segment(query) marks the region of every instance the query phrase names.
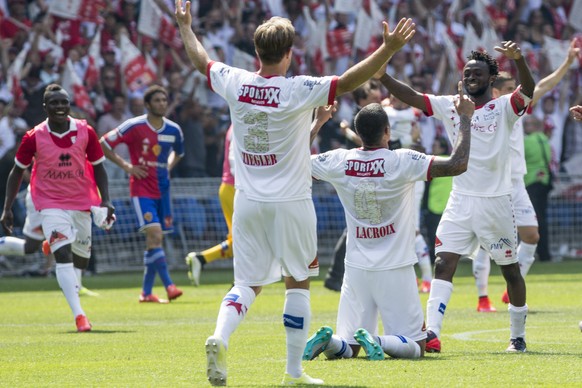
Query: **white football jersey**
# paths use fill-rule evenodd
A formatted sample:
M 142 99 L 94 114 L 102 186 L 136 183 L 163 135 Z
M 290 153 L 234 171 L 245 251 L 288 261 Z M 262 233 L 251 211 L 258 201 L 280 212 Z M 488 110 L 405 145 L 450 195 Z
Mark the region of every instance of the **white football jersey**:
M 212 62 L 208 67 L 208 78 L 209 86 L 229 103 L 234 136 L 234 157 L 236 168 L 236 188 L 245 192 L 247 197 L 252 200 L 267 202 L 276 202 L 311 198 L 310 152 L 309 139 L 313 111 L 316 107 L 333 104 L 338 78 L 335 76 L 323 77 L 299 76 L 288 78 L 280 76 L 263 77 L 251 72 L 229 66 L 219 62 Z
M 489 197 L 511 194 L 512 190 L 511 179 L 511 168 L 510 137 L 515 123 L 522 113 L 517 111 L 515 107 L 515 101 L 527 99 L 518 89 L 514 93 L 491 100 L 484 105 L 476 108 L 471 121 L 471 143 L 468 167 L 467 171 L 453 178 L 453 190 L 459 193 L 472 196 Z M 460 123 L 460 119 L 454 104 L 454 96 L 441 96 L 427 95 L 427 113 L 442 121 L 450 141 L 454 145 L 458 136 L 458 130 Z M 530 102 L 525 100 L 526 105 Z
M 410 107 L 406 109 L 399 110 L 395 109 L 391 106 L 386 106 L 384 109 L 389 119 L 390 129 L 390 140 L 393 141 L 399 140 L 403 148 L 408 148 L 413 143 L 411 134 L 413 123 L 418 123 L 419 119 L 417 112 L 414 108 Z
M 512 178 L 519 178 L 523 179 L 524 175 L 527 173 L 527 169 L 525 161 L 524 141 L 523 122 L 522 115 L 517 121 L 514 126 L 513 130 L 510 137 L 511 159 L 511 174 Z
M 428 179 L 428 171 L 433 157 L 412 150 L 402 149 L 391 151 L 387 149 L 366 150 L 360 149 L 338 149 L 311 157 L 313 178 L 331 183 L 334 187 L 344 208 L 347 226 L 346 265 L 367 270 L 384 270 L 398 268 L 418 262 L 414 249 L 415 232 L 415 203 L 414 198 L 415 182 Z

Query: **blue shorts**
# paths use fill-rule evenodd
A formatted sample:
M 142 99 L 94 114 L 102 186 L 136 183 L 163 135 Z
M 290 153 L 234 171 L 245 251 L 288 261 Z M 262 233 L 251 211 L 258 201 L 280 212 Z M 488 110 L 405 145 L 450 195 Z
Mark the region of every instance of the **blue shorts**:
M 171 198 L 169 194 L 163 194 L 160 199 L 155 199 L 143 197 L 131 197 L 132 201 L 137 218 L 139 231 L 142 232 L 147 228 L 155 225 L 159 225 L 164 233 L 173 233 L 173 218 L 171 208 Z

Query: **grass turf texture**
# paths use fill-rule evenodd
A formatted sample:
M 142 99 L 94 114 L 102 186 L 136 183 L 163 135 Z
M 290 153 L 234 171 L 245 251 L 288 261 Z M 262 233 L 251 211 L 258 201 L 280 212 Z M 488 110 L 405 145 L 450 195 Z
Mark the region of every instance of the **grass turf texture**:
M 55 279 L 1 278 L 0 286 L 0 387 L 71 386 L 138 387 L 206 386 L 204 341 L 213 332 L 219 303 L 230 286 L 232 275 L 229 271 L 204 271 L 200 288 L 189 287 L 186 275 L 173 271 L 174 280 L 186 293 L 170 305 L 138 304 L 142 274 L 108 274 L 84 279 L 84 285 L 99 292 L 101 297 L 82 297 L 82 304 L 93 324 L 93 332 L 76 334 L 74 320 Z M 582 260 L 559 263 L 535 263 L 527 278 L 529 314 L 527 320 L 527 336 L 528 352 L 524 354 L 505 354 L 509 336 L 509 319 L 506 307 L 500 300 L 504 284 L 497 267 L 493 264 L 489 295 L 499 311 L 495 313 L 476 313 L 477 297 L 469 262 L 461 262 L 456 275 L 453 296 L 447 309 L 442 337 L 443 350 L 442 354 L 427 354 L 423 359 L 414 361 L 389 359 L 377 362 L 358 359 L 326 361 L 324 356 L 302 364 L 309 375 L 323 379 L 328 386 L 362 387 L 381 386 L 558 386 L 582 386 L 582 334 L 577 324 L 582 318 L 582 303 L 580 289 L 582 282 Z M 282 380 L 285 363 L 284 331 L 281 321 L 284 294 L 283 285 L 279 283 L 265 288 L 230 341 L 228 355 L 228 386 L 275 386 Z M 310 334 L 322 325 L 334 327 L 339 294 L 325 289 L 320 279 L 312 283 L 312 320 Z M 158 282 L 153 292 L 166 296 Z M 426 304 L 427 295 L 421 295 L 422 303 Z

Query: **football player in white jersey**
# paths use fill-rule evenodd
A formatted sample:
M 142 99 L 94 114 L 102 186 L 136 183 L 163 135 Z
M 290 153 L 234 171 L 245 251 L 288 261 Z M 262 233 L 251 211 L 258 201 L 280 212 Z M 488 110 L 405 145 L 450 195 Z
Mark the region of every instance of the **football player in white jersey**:
M 524 176 L 527 171 L 525 161 L 523 124 L 521 119 L 516 122 L 510 139 L 511 159 L 512 196 L 518 235 L 520 240 L 517 251 L 521 274 L 525 278 L 535 259 L 535 254 L 538 241 L 545 225 L 541 224 L 538 230 L 538 221 L 535 211 L 524 184 Z M 476 282 L 479 299 L 477 311 L 482 312 L 495 312 L 496 310 L 491 303 L 488 294 L 488 279 L 490 271 L 490 258 L 486 251 L 481 247 L 473 262 L 473 272 Z M 547 93 L 556 86 L 567 73 L 574 60 L 581 55 L 580 49 L 576 47 L 576 42 L 572 39 L 566 59 L 555 71 L 539 81 L 536 85 L 531 103 L 532 107 Z M 502 71 L 492 86 L 492 97 L 497 98 L 503 95 L 512 93 L 517 87 L 515 79 L 508 73 Z M 502 303 L 509 303 L 509 297 L 506 289 L 501 297 Z
M 415 251 L 415 223 L 411 221 L 415 213 L 414 193 L 416 182 L 428 180 L 434 177 L 458 175 L 466 171 L 469 157 L 470 141 L 470 120 L 475 108 L 474 102 L 463 96 L 462 85 L 459 81 L 459 98 L 454 105 L 460 116 L 459 135 L 451 157 L 436 157 L 408 149 L 388 150 L 390 131 L 388 117 L 380 104 L 374 103 L 363 107 L 355 118 L 355 128 L 363 143 L 362 147 L 349 150 L 339 149 L 312 156 L 312 174 L 315 179 L 326 181 L 334 185 L 345 211 L 347 226 L 347 243 L 344 281 L 341 291 L 337 320 L 337 335 L 327 326 L 321 327 L 308 341 L 302 357 L 306 360 L 312 360 L 322 352 L 329 358 L 355 358 L 362 346 L 369 360 L 384 360 L 384 353 L 398 358 L 417 358 L 423 356 L 426 338 L 423 312 L 417 288 L 414 264 L 418 261 Z M 378 314 L 382 320 L 384 335 L 378 335 Z
M 420 141 L 421 131 L 420 133 L 419 119 L 421 112 L 417 109 L 410 106 L 401 101 L 395 96 L 390 96 L 389 105 L 384 106 L 391 126 L 391 136 L 389 144 L 390 149 L 405 148 L 424 152 Z M 429 250 L 423 235 L 420 233 L 421 207 L 425 189 L 425 182 L 419 181 L 415 185 L 415 214 L 414 216 L 416 228 L 415 249 L 421 274 L 420 292 L 425 293 L 429 293 L 432 279 L 432 271 Z
M 257 27 L 254 36 L 255 49 L 260 63 L 260 69 L 254 73 L 211 60 L 192 29 L 191 3 L 187 0 L 183 9 L 181 0 L 176 0 L 175 14 L 187 54 L 197 70 L 207 75 L 209 87 L 229 103 L 235 145 L 233 150 L 237 176 L 233 223 L 234 257 L 234 285 L 222 301 L 214 334 L 206 340 L 207 364 L 207 375 L 211 385 L 225 385 L 227 380 L 226 353 L 230 337 L 241 322 L 263 286 L 279 281 L 284 277 L 286 291 L 283 315 L 287 346 L 286 369 L 283 385 L 312 384 L 323 384 L 322 380 L 312 378 L 302 371 L 301 358 L 307 340 L 310 321 L 309 267 L 316 255 L 316 218 L 311 193 L 311 176 L 309 142 L 312 116 L 314 108 L 333 104 L 336 96 L 351 91 L 370 78 L 397 51 L 414 35 L 415 27 L 411 19 L 402 19 L 392 33 L 383 23 L 383 43 L 375 52 L 340 76 L 316 77 L 304 76 L 286 77 L 292 58 L 292 48 L 295 35 L 294 27 L 287 18 L 273 17 Z
M 520 87 L 511 94 L 492 99 L 491 86 L 499 72 L 497 61 L 487 53 L 472 51 L 462 71 L 462 81 L 466 92 L 477 106 L 472 119 L 471 155 L 467 172 L 453 178 L 453 188 L 448 203 L 438 227 L 435 246 L 436 258 L 434 276 L 427 305 L 427 352 L 441 352 L 440 336 L 444 315 L 453 290 L 453 277 L 460 257 L 472 254 L 480 245 L 484 247 L 499 266 L 506 281 L 509 296 L 510 338 L 509 352 L 526 352 L 525 323 L 527 311 L 525 282 L 520 272 L 519 263 L 516 256 L 517 234 L 511 198 L 510 136 L 516 121 L 525 112 L 533 95 L 535 82 L 518 45 L 511 41 L 505 41 L 494 49 L 513 61 L 519 73 Z M 389 91 L 403 101 L 442 121 L 450 139 L 454 141 L 458 135 L 459 117 L 453 106 L 454 96 L 437 96 L 420 93 L 384 73 L 380 80 Z

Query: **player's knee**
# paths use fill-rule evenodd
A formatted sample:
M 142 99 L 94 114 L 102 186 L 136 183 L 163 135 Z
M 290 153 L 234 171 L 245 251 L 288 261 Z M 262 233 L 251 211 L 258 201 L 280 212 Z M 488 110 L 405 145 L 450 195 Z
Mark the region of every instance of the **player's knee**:
M 443 280 L 451 281 L 456 269 L 457 264 L 458 260 L 441 254 L 437 254 L 434 266 L 435 266 L 435 278 Z
M 42 244 L 42 240 L 35 240 L 27 238 L 26 237 L 24 248 L 24 253 L 26 254 L 30 254 L 38 252 Z
M 538 243 L 540 238 L 539 233 L 537 229 L 529 231 L 520 234 L 520 238 L 522 242 L 526 242 L 525 243 L 534 245 Z

